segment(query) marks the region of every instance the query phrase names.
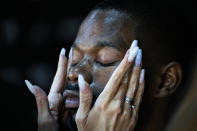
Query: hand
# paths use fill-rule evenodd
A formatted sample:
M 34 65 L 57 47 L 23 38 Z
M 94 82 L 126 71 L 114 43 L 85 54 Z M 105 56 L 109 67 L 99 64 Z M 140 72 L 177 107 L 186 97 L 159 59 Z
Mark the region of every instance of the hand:
M 62 93 L 61 93 L 65 84 L 67 68 L 67 59 L 65 56 L 65 50 L 64 47 L 61 51 L 59 58 L 58 66 L 57 71 L 52 84 L 48 97 L 47 96 L 45 92 L 39 87 L 35 85 L 32 85 L 29 81 L 25 80 L 25 82 L 28 88 L 34 96 L 35 96 L 38 110 L 38 130 L 41 131 L 58 131 L 59 129 L 58 120 L 59 110 L 60 110 L 63 103 L 63 98 Z
M 90 87 L 88 83 L 84 79 L 82 75 L 79 75 L 78 80 L 79 85 L 80 89 L 80 104 L 76 116 L 76 121 L 77 127 L 79 131 L 121 131 L 119 130 L 125 131 L 129 131 L 134 130 L 137 121 L 138 113 L 139 106 L 141 101 L 144 90 L 144 75 L 145 73 L 143 68 L 141 71 L 142 61 L 141 63 L 142 55 L 142 51 L 138 49 L 136 41 L 127 52 L 125 56 L 110 78 L 103 91 L 99 96 L 96 101 L 94 105 L 91 110 L 92 92 Z M 126 74 L 128 74 L 132 66 L 133 66 L 129 81 Z M 133 100 L 133 105 L 131 105 L 130 101 L 125 102 L 125 98 L 129 98 Z M 133 67 L 134 61 L 135 58 L 135 64 Z

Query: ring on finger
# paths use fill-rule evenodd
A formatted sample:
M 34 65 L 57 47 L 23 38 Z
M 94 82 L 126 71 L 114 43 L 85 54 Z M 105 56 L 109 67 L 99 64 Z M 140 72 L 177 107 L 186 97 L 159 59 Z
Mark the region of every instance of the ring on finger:
M 137 106 L 133 105 L 133 99 L 131 98 L 125 97 L 125 103 L 129 104 L 131 106 L 129 107 L 133 109 Z
M 128 105 L 132 105 L 132 103 L 133 99 L 131 98 L 125 97 L 125 103 L 130 104 Z
M 134 105 L 129 106 L 133 109 L 135 109 L 136 106 Z

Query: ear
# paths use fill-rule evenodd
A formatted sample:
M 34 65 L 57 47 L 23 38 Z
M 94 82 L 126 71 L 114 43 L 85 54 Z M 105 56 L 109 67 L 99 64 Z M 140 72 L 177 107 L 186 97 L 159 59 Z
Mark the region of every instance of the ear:
M 159 85 L 156 88 L 154 93 L 154 97 L 160 98 L 165 97 L 171 94 L 176 90 L 179 85 L 181 81 L 182 75 L 182 70 L 180 64 L 179 64 L 175 62 L 172 62 L 168 64 L 162 68 L 162 72 Z

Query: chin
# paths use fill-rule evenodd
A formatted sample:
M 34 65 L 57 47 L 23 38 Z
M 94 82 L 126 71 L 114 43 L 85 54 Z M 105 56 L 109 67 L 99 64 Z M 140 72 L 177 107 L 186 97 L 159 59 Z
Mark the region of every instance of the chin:
M 77 131 L 77 127 L 75 122 L 75 118 L 77 111 L 77 109 L 68 109 L 64 111 L 61 116 L 60 121 L 60 129 L 64 130 L 68 130 Z
M 69 111 L 70 113 L 70 115 L 72 119 L 70 120 L 75 121 L 75 117 L 76 117 L 77 110 L 73 110 Z

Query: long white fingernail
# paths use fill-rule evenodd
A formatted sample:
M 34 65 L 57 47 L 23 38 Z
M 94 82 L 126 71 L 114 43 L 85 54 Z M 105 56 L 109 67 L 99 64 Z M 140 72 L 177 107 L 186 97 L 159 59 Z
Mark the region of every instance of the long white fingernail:
M 79 74 L 78 77 L 78 82 L 80 89 L 84 90 L 85 88 L 85 81 L 83 75 Z
M 60 53 L 61 55 L 65 55 L 66 51 L 66 49 L 64 48 L 62 48 Z
M 134 49 L 129 51 L 129 53 L 128 62 L 132 62 L 135 58 L 138 52 L 139 48 L 140 47 L 134 47 Z
M 138 41 L 136 40 L 134 40 L 131 45 L 130 50 L 132 50 L 138 45 Z
M 25 80 L 25 83 L 32 94 L 35 94 L 35 90 L 32 84 L 27 80 Z
M 142 83 L 144 80 L 145 73 L 145 69 L 142 69 L 140 75 L 139 83 Z
M 135 60 L 135 66 L 141 66 L 142 62 L 142 51 L 143 50 L 139 49 Z

